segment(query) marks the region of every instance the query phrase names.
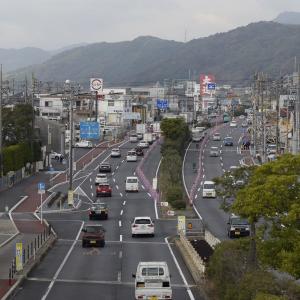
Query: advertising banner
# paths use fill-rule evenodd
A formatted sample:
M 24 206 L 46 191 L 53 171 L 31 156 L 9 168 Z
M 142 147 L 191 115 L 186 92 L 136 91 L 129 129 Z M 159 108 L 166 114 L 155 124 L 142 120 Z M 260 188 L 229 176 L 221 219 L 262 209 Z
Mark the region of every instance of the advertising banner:
M 207 95 L 211 95 L 214 94 L 215 90 L 215 76 L 210 74 L 209 75 L 201 74 L 200 77 L 200 92 L 201 96 Z

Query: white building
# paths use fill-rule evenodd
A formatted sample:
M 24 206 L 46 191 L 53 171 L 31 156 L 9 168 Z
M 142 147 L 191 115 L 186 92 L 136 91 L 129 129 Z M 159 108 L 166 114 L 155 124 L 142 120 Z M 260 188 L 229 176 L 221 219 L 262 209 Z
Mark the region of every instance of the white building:
M 48 95 L 40 95 L 40 100 L 39 109 L 40 117 L 51 120 L 60 120 L 68 115 L 67 114 L 67 113 L 62 101 L 62 94 L 50 95 L 46 94 Z

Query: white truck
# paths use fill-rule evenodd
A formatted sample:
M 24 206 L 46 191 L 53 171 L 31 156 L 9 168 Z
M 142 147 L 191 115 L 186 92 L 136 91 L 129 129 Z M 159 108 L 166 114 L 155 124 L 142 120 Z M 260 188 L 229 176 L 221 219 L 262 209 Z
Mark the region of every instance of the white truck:
M 143 140 L 147 142 L 151 145 L 153 142 L 153 137 L 152 133 L 144 133 L 144 135 Z
M 160 124 L 160 122 L 154 122 L 156 123 L 152 123 L 151 126 L 154 134 L 155 133 L 161 133 Z
M 135 279 L 135 299 L 172 299 L 172 290 L 170 280 L 170 275 L 168 267 L 166 262 L 154 262 L 139 262 L 136 273 L 132 275 Z
M 146 131 L 146 124 L 136 124 L 136 133 L 139 134 L 144 134 Z

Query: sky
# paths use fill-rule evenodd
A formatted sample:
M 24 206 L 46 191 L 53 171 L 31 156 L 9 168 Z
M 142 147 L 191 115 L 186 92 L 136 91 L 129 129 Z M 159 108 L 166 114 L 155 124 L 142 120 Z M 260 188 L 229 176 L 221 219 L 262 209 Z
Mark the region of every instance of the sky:
M 134 39 L 139 36 L 150 35 L 169 40 L 186 41 L 196 38 L 203 37 L 220 32 L 224 32 L 247 24 L 264 20 L 268 21 L 272 20 L 280 13 L 284 11 L 300 11 L 300 0 L 216 0 L 212 1 L 204 0 L 0 0 L 0 48 L 8 48 L 37 47 L 49 50 L 53 50 L 73 44 L 85 42 L 89 43 L 100 42 L 115 42 Z

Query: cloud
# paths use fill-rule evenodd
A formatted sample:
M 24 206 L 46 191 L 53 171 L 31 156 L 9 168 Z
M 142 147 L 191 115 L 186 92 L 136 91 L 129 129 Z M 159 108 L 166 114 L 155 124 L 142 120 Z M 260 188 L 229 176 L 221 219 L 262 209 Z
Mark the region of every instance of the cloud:
M 242 25 L 263 20 L 272 20 L 279 13 L 283 11 L 300 11 L 300 1 L 296 0 L 218 0 L 212 1 L 198 0 L 94 0 L 11 0 L 1 4 L 0 17 L 0 47 L 5 48 L 14 47 L 35 46 L 49 49 L 53 49 L 74 43 L 107 41 L 111 42 L 129 40 L 141 35 L 151 35 L 163 38 L 183 41 L 186 31 L 188 39 L 201 37 L 220 32 L 226 31 Z

